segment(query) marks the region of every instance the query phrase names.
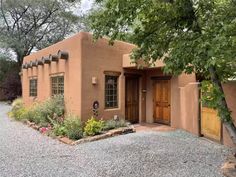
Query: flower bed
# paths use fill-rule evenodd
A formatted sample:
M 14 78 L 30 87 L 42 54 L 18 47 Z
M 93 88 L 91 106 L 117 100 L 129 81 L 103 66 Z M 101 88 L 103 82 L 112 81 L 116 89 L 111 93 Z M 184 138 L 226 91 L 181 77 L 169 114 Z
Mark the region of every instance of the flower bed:
M 112 120 L 102 121 L 104 120 L 98 120 L 92 117 L 86 122 L 82 123 L 78 117 L 72 114 L 64 114 L 64 101 L 63 97 L 58 96 L 47 100 L 42 103 L 37 103 L 33 105 L 30 109 L 25 107 L 21 99 L 15 100 L 12 105 L 12 111 L 8 114 L 16 120 L 26 123 L 28 126 L 33 128 L 43 134 L 59 139 L 61 142 L 72 145 L 84 143 L 102 139 L 122 134 L 130 133 L 135 132 L 134 127 L 129 125 L 129 123 L 122 119 Z

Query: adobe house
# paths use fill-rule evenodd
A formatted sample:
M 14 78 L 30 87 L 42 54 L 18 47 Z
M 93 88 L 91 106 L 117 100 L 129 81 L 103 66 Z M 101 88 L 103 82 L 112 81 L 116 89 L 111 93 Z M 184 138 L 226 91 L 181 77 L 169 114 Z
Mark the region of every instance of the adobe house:
M 53 95 L 63 94 L 64 96 L 67 112 L 71 112 L 77 114 L 83 122 L 93 116 L 105 119 L 111 119 L 117 116 L 125 119 L 133 123 L 143 123 L 141 122 L 166 124 L 172 127 L 184 129 L 198 136 L 201 132 L 199 92 L 199 84 L 196 80 L 195 74 L 189 75 L 183 74 L 178 76 L 164 75 L 162 71 L 164 64 L 160 61 L 156 62 L 155 67 L 145 67 L 139 70 L 136 65 L 131 63 L 129 55 L 135 46 L 131 44 L 119 41 L 115 41 L 113 46 L 108 45 L 108 40 L 103 38 L 94 43 L 91 33 L 80 32 L 72 37 L 32 54 L 24 58 L 22 82 L 23 82 L 23 99 L 26 105 L 30 106 L 35 101 L 42 101 Z M 225 131 L 220 128 L 219 132 L 224 131 L 220 136 L 225 136 L 220 139 L 224 144 L 230 144 L 230 140 Z M 230 92 L 234 91 L 229 87 Z

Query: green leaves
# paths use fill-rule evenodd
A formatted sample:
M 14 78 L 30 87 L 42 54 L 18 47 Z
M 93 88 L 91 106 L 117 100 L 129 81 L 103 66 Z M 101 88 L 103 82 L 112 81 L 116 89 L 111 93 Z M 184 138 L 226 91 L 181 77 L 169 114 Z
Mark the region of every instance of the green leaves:
M 231 116 L 231 112 L 226 108 L 224 106 L 223 108 L 221 103 L 222 99 L 225 99 L 224 93 L 221 92 L 220 88 L 216 85 L 209 81 L 205 81 L 201 82 L 201 84 L 202 100 L 201 98 L 202 104 L 205 108 L 206 107 L 212 108 L 218 110 L 218 114 L 222 121 L 225 122 L 230 122 L 232 121 Z
M 61 40 L 66 36 L 70 34 L 75 30 L 75 26 L 78 22 L 78 18 L 70 9 L 76 3 L 72 3 L 72 1 L 64 0 L 23 0 L 19 1 L 9 0 L 1 0 L 0 7 L 0 43 L 3 43 L 5 48 L 13 50 L 16 54 L 19 65 L 21 65 L 24 56 L 29 55 L 32 50 L 44 48 L 52 44 Z
M 154 63 L 156 60 L 163 59 L 166 66 L 164 68 L 165 73 L 176 75 L 183 73 L 195 73 L 203 79 L 210 80 L 212 84 L 205 100 L 208 101 L 210 106 L 217 109 L 221 118 L 225 121 L 230 122 L 231 120 L 230 111 L 228 110 L 221 84 L 231 78 L 236 78 L 236 2 L 229 0 L 169 0 L 127 0 L 105 0 L 102 5 L 102 10 L 93 16 L 93 26 L 95 37 L 98 38 L 104 35 L 110 37 L 112 41 L 118 38 L 120 33 L 128 32 L 130 35 L 131 42 L 137 45 L 137 48 L 133 50 L 132 59 L 135 61 L 142 59 L 147 63 Z M 212 73 L 217 81 L 212 78 Z M 214 68 L 213 73 L 209 71 Z

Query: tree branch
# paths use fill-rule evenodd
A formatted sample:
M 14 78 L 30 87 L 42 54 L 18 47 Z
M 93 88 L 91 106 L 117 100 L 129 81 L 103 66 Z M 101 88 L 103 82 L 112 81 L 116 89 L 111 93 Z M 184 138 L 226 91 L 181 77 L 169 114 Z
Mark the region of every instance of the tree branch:
M 1 12 L 3 16 L 3 18 L 5 22 L 5 23 L 7 26 L 7 31 L 11 30 L 10 29 L 10 27 L 7 21 L 3 8 L 3 0 L 1 0 Z

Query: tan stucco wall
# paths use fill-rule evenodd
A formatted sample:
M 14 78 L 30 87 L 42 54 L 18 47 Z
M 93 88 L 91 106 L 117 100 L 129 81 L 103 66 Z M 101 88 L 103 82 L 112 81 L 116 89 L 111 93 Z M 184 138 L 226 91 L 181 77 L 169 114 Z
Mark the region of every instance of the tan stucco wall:
M 130 53 L 134 46 L 134 45 L 119 41 L 116 41 L 114 45 L 110 46 L 107 39 L 101 39 L 96 42 L 93 41 L 91 34 L 82 32 L 79 34 L 32 54 L 24 58 L 24 63 L 38 59 L 40 59 L 51 54 L 56 54 L 60 50 L 66 51 L 69 53 L 69 57 L 68 61 L 60 59 L 58 63 L 45 64 L 42 66 L 34 67 L 31 69 L 23 69 L 23 97 L 25 104 L 29 106 L 35 101 L 43 101 L 51 96 L 51 91 L 50 76 L 57 75 L 64 75 L 64 94 L 67 112 L 71 112 L 77 114 L 84 121 L 92 116 L 92 106 L 94 101 L 99 101 L 100 105 L 99 114 L 105 119 L 112 118 L 115 114 L 124 117 L 124 95 L 125 81 L 123 72 L 122 61 L 123 55 Z M 104 98 L 105 78 L 104 71 L 114 71 L 121 72 L 119 79 L 119 108 L 107 110 L 104 109 Z M 36 99 L 29 97 L 29 79 L 32 77 L 37 77 L 38 81 L 38 95 Z M 95 85 L 92 84 L 92 77 L 96 77 L 99 83 Z
M 180 128 L 195 134 L 198 135 L 198 126 L 199 106 L 198 108 L 199 102 L 199 94 L 198 83 L 196 83 L 196 79 L 195 74 L 187 75 L 188 74 L 183 74 L 177 77 L 173 77 L 171 83 L 172 83 L 171 94 L 172 105 L 171 110 L 172 119 L 171 120 L 171 126 L 176 128 Z
M 93 113 L 92 106 L 94 101 L 98 101 L 100 105 L 99 108 L 99 115 L 104 119 L 111 119 L 115 115 L 125 118 L 125 78 L 122 65 L 123 59 L 123 55 L 130 53 L 134 46 L 134 45 L 129 44 L 122 42 L 116 42 L 113 46 L 109 46 L 107 39 L 102 39 L 94 43 L 92 41 L 92 36 L 87 36 L 83 38 L 82 43 L 82 94 L 82 114 L 81 116 L 83 120 L 88 119 Z M 104 71 L 120 72 L 118 87 L 119 87 L 118 102 L 118 108 L 112 109 L 105 109 L 105 76 Z M 94 85 L 92 84 L 92 77 L 98 78 L 97 79 L 98 84 Z
M 230 82 L 229 82 L 225 84 L 224 85 L 224 90 L 226 98 L 227 103 L 229 108 L 231 112 L 232 117 L 235 125 L 236 125 L 236 81 L 232 81 Z M 230 137 L 226 129 L 225 128 L 224 126 L 223 129 L 223 144 L 227 145 L 228 146 L 235 147 L 235 146 L 230 138 Z
M 35 98 L 29 97 L 29 79 L 33 76 L 37 76 L 38 82 L 38 95 L 35 101 L 43 101 L 51 96 L 51 89 L 50 76 L 57 75 L 64 75 L 64 90 L 65 94 L 64 94 L 66 105 L 66 110 L 69 112 L 73 112 L 81 116 L 81 106 L 80 108 L 81 102 L 81 62 L 81 33 L 74 36 L 56 44 L 44 49 L 30 55 L 24 58 L 24 63 L 26 62 L 33 61 L 37 59 L 41 59 L 43 57 L 47 57 L 51 54 L 56 54 L 60 50 L 66 51 L 69 53 L 69 57 L 68 61 L 60 59 L 58 63 L 53 62 L 49 65 L 45 63 L 43 66 L 33 67 L 33 69 L 23 69 L 23 99 L 26 105 L 31 106 Z
M 196 135 L 200 134 L 199 133 L 199 89 L 199 83 L 193 82 L 188 84 L 184 87 L 180 87 L 180 116 L 178 122 L 178 127 L 179 127 L 188 131 Z

